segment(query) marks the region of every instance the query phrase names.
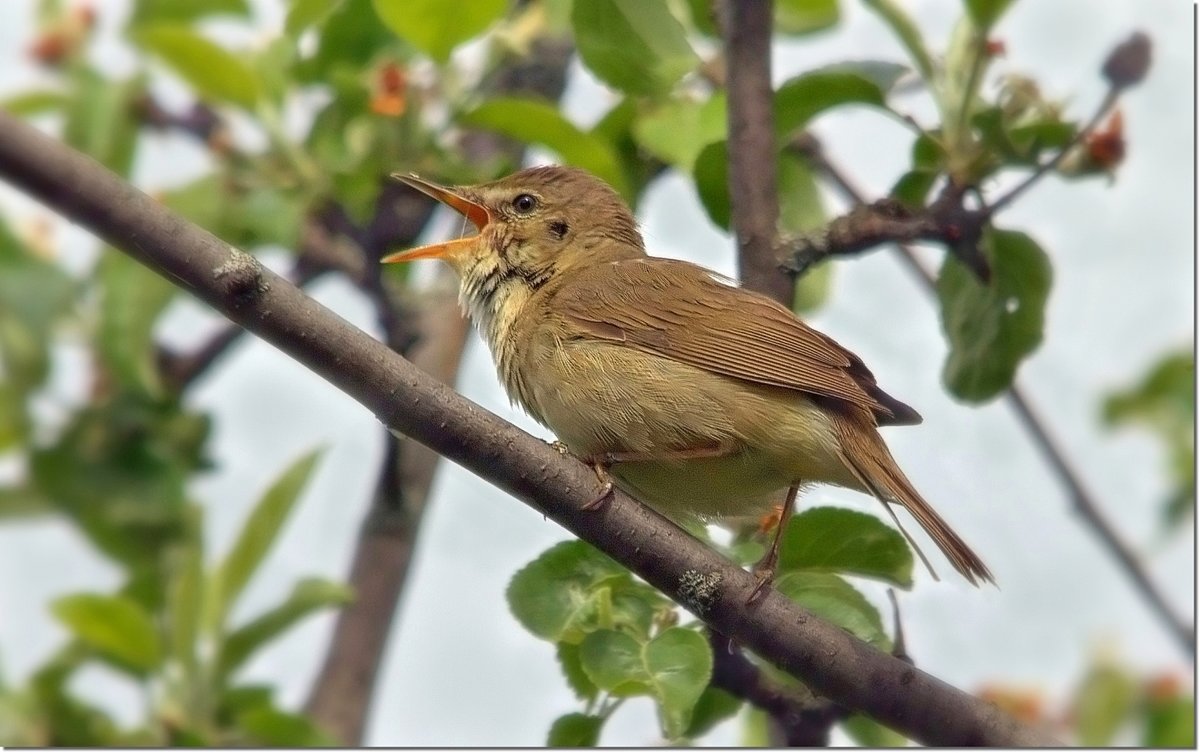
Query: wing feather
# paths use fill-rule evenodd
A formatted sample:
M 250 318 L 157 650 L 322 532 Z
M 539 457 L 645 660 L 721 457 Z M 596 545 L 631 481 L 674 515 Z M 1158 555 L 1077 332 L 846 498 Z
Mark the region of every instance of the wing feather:
M 612 263 L 579 272 L 556 293 L 553 309 L 588 336 L 677 360 L 718 374 L 755 383 L 792 390 L 868 408 L 880 423 L 919 423 L 920 417 L 913 409 L 883 392 L 863 362 L 830 338 L 808 327 L 787 309 L 765 296 L 720 282 L 710 271 L 688 262 L 658 258 L 643 258 Z

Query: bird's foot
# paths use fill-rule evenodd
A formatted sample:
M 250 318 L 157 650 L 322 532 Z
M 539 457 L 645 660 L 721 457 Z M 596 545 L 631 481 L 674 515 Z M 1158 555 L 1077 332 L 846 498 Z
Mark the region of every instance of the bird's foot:
M 614 485 L 611 477 L 608 471 L 608 465 L 590 458 L 585 460 L 592 468 L 598 480 L 601 484 L 601 490 L 596 497 L 584 505 L 582 509 L 589 511 L 600 509 L 612 497 L 614 489 Z
M 778 558 L 778 552 L 773 547 L 754 567 L 752 572 L 756 577 L 756 585 L 746 601 L 747 606 L 751 605 L 762 596 L 766 588 L 772 584 L 775 578 Z

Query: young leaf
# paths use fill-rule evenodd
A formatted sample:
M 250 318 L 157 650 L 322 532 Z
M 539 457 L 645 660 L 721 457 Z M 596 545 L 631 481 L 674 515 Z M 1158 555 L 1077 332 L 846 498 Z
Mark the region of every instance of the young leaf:
M 617 89 L 631 94 L 648 95 L 662 94 L 670 90 L 679 79 L 698 64 L 698 57 L 690 45 L 683 27 L 672 14 L 667 3 L 638 0 L 589 0 L 573 3 L 571 19 L 580 56 L 589 69 L 601 80 Z
M 864 0 L 864 4 L 879 15 L 883 21 L 889 25 L 900 43 L 905 47 L 922 78 L 927 82 L 933 82 L 935 74 L 933 62 L 917 26 L 900 5 L 893 0 Z
M 563 642 L 559 642 L 556 647 L 556 655 L 568 685 L 581 700 L 590 701 L 596 697 L 598 689 L 583 669 L 579 645 Z
M 841 627 L 862 640 L 884 650 L 890 649 L 890 641 L 884 631 L 878 610 L 856 589 L 841 577 L 830 573 L 793 571 L 783 575 L 775 583 L 775 588 L 806 609 Z
M 299 581 L 285 601 L 229 633 L 222 643 L 217 663 L 220 676 L 226 677 L 235 672 L 257 651 L 284 633 L 303 619 L 323 609 L 340 606 L 353 601 L 353 594 L 347 586 L 318 578 L 310 578 Z
M 815 32 L 829 28 L 839 22 L 840 14 L 838 0 L 774 0 L 774 27 L 779 33 L 797 35 Z
M 163 654 L 160 639 L 151 617 L 137 602 L 122 596 L 105 596 L 94 594 L 79 594 L 60 598 L 53 603 L 51 610 L 57 619 L 61 622 L 81 641 L 115 663 L 118 667 L 140 675 L 148 674 L 160 666 Z
M 375 11 L 386 26 L 396 34 L 441 63 L 446 63 L 455 47 L 482 32 L 503 15 L 508 5 L 507 0 L 472 0 L 472 2 L 450 5 L 441 0 L 373 0 Z
M 578 643 L 584 638 L 584 627 L 594 624 L 596 612 L 595 589 L 605 582 L 629 579 L 628 572 L 617 563 L 586 543 L 578 540 L 563 542 L 549 549 L 515 574 L 506 591 L 506 597 L 512 612 L 525 628 L 535 635 L 548 640 Z
M 953 256 L 947 255 L 937 280 L 943 327 L 951 348 L 943 372 L 943 378 L 951 393 L 963 400 L 978 403 L 991 399 L 1009 387 L 1022 360 L 1034 351 L 1042 340 L 1044 310 L 1052 279 L 1050 262 L 1044 251 L 1028 236 L 1020 232 L 992 229 L 986 232 L 981 246 L 992 270 L 992 281 L 986 285 Z
M 167 591 L 167 619 L 171 654 L 187 674 L 195 671 L 197 662 L 197 641 L 201 626 L 204 591 L 202 520 L 203 508 L 192 504 L 185 513 L 187 530 L 183 544 L 174 552 L 169 564 Z
M 902 535 L 872 515 L 836 507 L 818 507 L 805 510 L 792 518 L 781 540 L 779 567 L 781 572 L 799 570 L 821 572 L 842 572 L 880 579 L 904 588 L 912 587 L 913 555 Z
M 713 664 L 712 651 L 706 639 L 697 631 L 675 627 L 664 631 L 648 643 L 643 650 L 645 668 L 657 699 L 665 736 L 671 740 L 679 739 L 688 728 L 694 708 L 711 679 Z
M 779 228 L 787 233 L 801 233 L 821 227 L 827 220 L 828 216 L 814 176 L 806 161 L 799 155 L 785 151 L 780 153 L 778 160 Z M 798 313 L 809 312 L 819 307 L 828 295 L 832 280 L 834 264 L 820 264 L 799 278 L 795 284 L 792 309 Z
M 547 747 L 595 747 L 598 743 L 599 735 L 605 719 L 601 717 L 577 713 L 570 713 L 556 719 L 550 730 L 547 741 Z
M 626 198 L 630 197 L 630 190 L 616 154 L 609 143 L 597 135 L 585 133 L 561 115 L 557 108 L 549 102 L 527 98 L 504 97 L 492 99 L 460 117 L 460 124 L 488 129 L 528 143 L 538 144 L 558 153 L 564 161 L 585 169 L 603 179 Z
M 140 25 L 131 31 L 131 38 L 145 51 L 158 57 L 205 98 L 235 104 L 247 109 L 252 109 L 259 97 L 259 82 L 253 69 L 239 56 L 197 34 L 187 26 L 165 23 Z
M 282 474 L 263 495 L 248 518 L 231 549 L 213 575 L 212 603 L 208 616 L 208 625 L 216 631 L 224 626 L 226 617 L 247 583 L 269 551 L 305 487 L 320 455 L 320 451 L 312 451 L 299 459 Z
M 596 686 L 618 697 L 644 695 L 651 693 L 651 683 L 643 657 L 643 644 L 627 634 L 614 630 L 601 629 L 588 634 L 580 645 L 580 659 L 583 670 Z

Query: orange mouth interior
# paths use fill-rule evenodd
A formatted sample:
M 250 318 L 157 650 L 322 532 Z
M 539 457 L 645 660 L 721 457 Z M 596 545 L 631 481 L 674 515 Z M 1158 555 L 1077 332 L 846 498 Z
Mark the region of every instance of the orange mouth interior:
M 484 206 L 450 189 L 422 179 L 414 175 L 403 176 L 396 173 L 393 177 L 459 212 L 474 224 L 478 231 L 482 231 L 491 220 L 490 214 Z M 477 240 L 477 236 L 472 236 L 419 247 L 390 254 L 381 259 L 381 263 L 397 263 L 429 258 L 444 258 L 457 251 L 473 245 Z

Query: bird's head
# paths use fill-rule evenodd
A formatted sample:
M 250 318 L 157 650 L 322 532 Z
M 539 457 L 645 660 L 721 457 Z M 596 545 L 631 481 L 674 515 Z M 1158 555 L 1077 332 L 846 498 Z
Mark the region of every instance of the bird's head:
M 390 254 L 382 259 L 385 264 L 434 257 L 448 262 L 460 276 L 465 297 L 474 307 L 515 285 L 534 291 L 563 273 L 575 269 L 645 255 L 642 238 L 632 214 L 620 196 L 603 181 L 580 169 L 556 166 L 527 168 L 493 182 L 472 186 L 444 187 L 411 175 L 394 177 L 462 213 L 478 230 L 479 234 Z

